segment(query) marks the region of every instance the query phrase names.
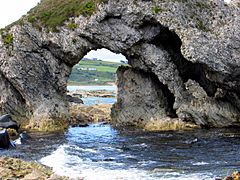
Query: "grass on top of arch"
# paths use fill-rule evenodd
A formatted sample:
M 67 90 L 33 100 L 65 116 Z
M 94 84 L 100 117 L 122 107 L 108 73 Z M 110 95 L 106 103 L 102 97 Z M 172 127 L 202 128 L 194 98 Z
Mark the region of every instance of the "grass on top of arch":
M 51 31 L 57 31 L 57 27 L 63 25 L 65 21 L 69 19 L 71 17 L 75 17 L 80 15 L 87 16 L 91 16 L 96 10 L 98 2 L 99 3 L 105 2 L 107 0 L 42 0 L 38 5 L 29 11 L 27 19 L 31 23 L 39 28 L 44 27 Z

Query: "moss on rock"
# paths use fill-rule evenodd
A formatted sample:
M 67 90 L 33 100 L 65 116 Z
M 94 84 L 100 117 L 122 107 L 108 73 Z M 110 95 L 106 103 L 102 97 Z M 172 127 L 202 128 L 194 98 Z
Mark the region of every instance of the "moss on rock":
M 2 38 L 5 45 L 9 45 L 13 43 L 14 37 L 12 33 L 4 32 L 6 31 L 2 30 L 1 33 Z

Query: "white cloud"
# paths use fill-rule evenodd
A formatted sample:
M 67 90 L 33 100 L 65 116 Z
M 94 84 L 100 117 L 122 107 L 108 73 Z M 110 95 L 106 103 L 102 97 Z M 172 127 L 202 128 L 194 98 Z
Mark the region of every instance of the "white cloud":
M 8 25 L 17 20 L 23 15 L 25 14 L 41 0 L 23 0 L 25 1 L 17 0 L 1 0 L 0 5 L 0 28 L 2 28 Z
M 93 50 L 88 53 L 85 57 L 86 58 L 91 58 L 89 59 L 95 58 L 107 61 L 111 61 L 118 62 L 121 60 L 126 60 L 125 56 L 124 56 L 121 54 L 117 54 L 110 51 L 108 49 L 102 48 L 103 49 L 99 49 L 95 51 Z

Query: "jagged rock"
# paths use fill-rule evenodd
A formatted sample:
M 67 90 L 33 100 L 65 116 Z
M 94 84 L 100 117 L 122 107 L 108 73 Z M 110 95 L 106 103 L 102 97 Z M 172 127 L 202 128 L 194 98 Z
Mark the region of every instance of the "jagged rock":
M 10 26 L 6 31 L 13 36 L 12 42 L 5 43 L 3 35 L 0 39 L 0 93 L 0 113 L 10 113 L 26 123 L 30 122 L 30 127 L 42 129 L 63 129 L 66 125 L 66 121 L 69 117 L 68 104 L 66 97 L 66 85 L 72 67 L 90 50 L 100 48 L 106 48 L 114 52 L 124 54 L 127 58 L 134 71 L 138 70 L 143 74 L 151 74 L 158 81 L 160 90 L 154 90 L 154 92 L 162 91 L 163 86 L 170 94 L 170 101 L 154 99 L 158 97 L 154 94 L 149 96 L 152 102 L 146 112 L 145 119 L 147 119 L 149 111 L 156 116 L 168 118 L 173 113 L 167 114 L 169 108 L 175 112 L 176 118 L 195 123 L 200 126 L 210 126 L 219 127 L 240 125 L 240 27 L 240 9 L 237 3 L 224 4 L 222 0 L 203 1 L 199 0 L 187 1 L 161 1 L 109 0 L 96 6 L 96 11 L 90 16 L 83 16 L 73 17 L 55 32 L 43 27 L 39 28 L 27 22 L 28 16 L 22 19 L 21 23 Z M 119 124 L 128 122 L 131 124 L 136 118 L 123 119 L 114 114 L 114 121 Z M 130 117 L 130 109 L 134 112 L 134 108 L 128 106 L 118 115 Z M 133 106 L 139 109 L 147 106 L 145 100 Z M 119 92 L 118 96 L 123 98 L 128 89 Z M 69 22 L 73 22 L 75 28 L 68 28 Z M 147 91 L 143 85 L 142 92 Z M 188 88 L 193 81 L 193 85 L 189 90 Z M 125 86 L 124 82 L 118 84 Z M 164 100 L 169 98 L 161 96 Z M 197 92 L 190 90 L 194 88 Z M 146 88 L 150 88 L 147 84 Z M 161 108 L 157 107 L 161 104 Z
M 81 104 L 83 104 L 83 102 L 80 98 L 71 96 L 72 95 L 67 95 L 67 100 L 72 103 Z
M 112 109 L 112 116 L 114 124 L 123 125 L 136 125 L 144 127 L 148 121 L 153 120 L 164 118 L 169 115 L 173 117 L 177 116 L 172 108 L 174 100 L 174 98 L 168 88 L 163 85 L 154 74 L 149 74 L 145 72 L 126 67 L 119 68 L 117 73 L 118 77 L 117 85 L 118 87 L 118 92 L 117 103 L 115 103 Z
M 70 179 L 70 178 L 62 176 L 59 176 L 53 173 L 51 169 L 51 168 L 45 166 L 35 162 L 29 162 L 14 158 L 5 157 L 1 157 L 0 160 L 0 174 L 1 178 L 6 179 L 18 179 L 29 180 L 38 179 L 51 180 L 55 179 L 62 180 L 66 180 Z
M 233 172 L 231 176 L 227 176 L 222 179 L 219 180 L 239 180 L 240 178 L 240 172 L 238 171 L 234 172 Z
M 111 105 L 109 104 L 102 104 L 89 106 L 85 106 L 80 104 L 73 104 L 71 105 L 70 106 L 70 115 L 71 113 L 70 125 L 82 125 L 90 123 L 105 122 L 111 122 L 110 114 L 111 112 Z
M 0 132 L 0 148 L 6 149 L 9 148 L 10 144 L 11 146 L 10 139 L 8 133 L 6 129 L 2 130 Z

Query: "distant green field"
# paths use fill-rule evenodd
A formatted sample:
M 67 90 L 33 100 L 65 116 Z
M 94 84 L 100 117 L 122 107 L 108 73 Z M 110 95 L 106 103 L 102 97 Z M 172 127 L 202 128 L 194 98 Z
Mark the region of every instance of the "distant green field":
M 102 85 L 106 84 L 110 82 L 115 82 L 116 78 L 116 72 L 118 67 L 122 65 L 127 65 L 123 63 L 118 63 L 102 61 L 96 60 L 97 61 L 89 60 L 83 60 L 78 63 L 78 64 L 74 66 L 71 74 L 69 78 L 69 84 L 89 85 Z

